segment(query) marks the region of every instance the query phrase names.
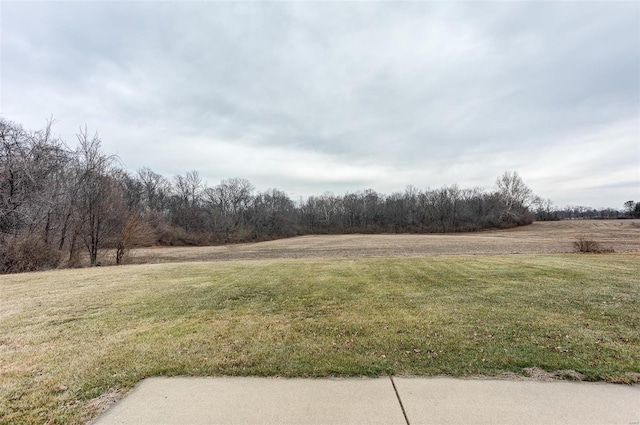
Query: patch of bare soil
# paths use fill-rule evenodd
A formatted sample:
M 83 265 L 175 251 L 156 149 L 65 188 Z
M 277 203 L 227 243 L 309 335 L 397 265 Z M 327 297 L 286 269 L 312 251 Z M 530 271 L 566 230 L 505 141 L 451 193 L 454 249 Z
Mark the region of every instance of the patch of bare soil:
M 573 381 L 586 381 L 588 377 L 574 370 L 559 370 L 551 372 L 543 371 L 545 370 L 535 367 L 530 368 L 525 368 L 524 371 L 528 374 L 531 379 L 538 381 L 572 380 Z
M 90 417 L 94 418 L 98 416 L 105 411 L 110 407 L 115 404 L 122 399 L 124 395 L 120 389 L 116 388 L 109 391 L 103 394 L 98 397 L 91 400 L 85 405 L 86 410 L 90 413 Z
M 273 259 L 385 257 L 411 257 L 437 255 L 541 254 L 574 252 L 573 243 L 580 238 L 597 241 L 601 247 L 618 252 L 640 252 L 640 220 L 569 220 L 553 222 L 535 222 L 530 225 L 512 229 L 486 231 L 470 233 L 442 234 L 312 235 L 265 242 L 205 247 L 159 247 L 139 249 L 131 253 L 128 262 L 133 263 L 156 263 L 194 261 L 252 260 Z
M 588 381 L 588 378 L 584 375 L 572 369 L 560 370 L 549 372 L 537 367 L 523 368 L 524 375 L 511 372 L 504 372 L 494 376 L 481 375 L 477 376 L 468 376 L 467 379 L 494 379 L 516 381 L 542 381 L 546 382 L 562 380 L 575 381 Z

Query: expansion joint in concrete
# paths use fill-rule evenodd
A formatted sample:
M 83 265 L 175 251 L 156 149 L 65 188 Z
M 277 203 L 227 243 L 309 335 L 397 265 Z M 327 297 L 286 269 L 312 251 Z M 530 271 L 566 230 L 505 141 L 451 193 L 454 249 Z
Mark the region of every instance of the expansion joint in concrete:
M 411 425 L 408 418 L 406 412 L 399 394 L 392 376 L 389 376 L 391 382 L 398 401 L 400 405 L 403 415 L 407 424 L 407 425 Z

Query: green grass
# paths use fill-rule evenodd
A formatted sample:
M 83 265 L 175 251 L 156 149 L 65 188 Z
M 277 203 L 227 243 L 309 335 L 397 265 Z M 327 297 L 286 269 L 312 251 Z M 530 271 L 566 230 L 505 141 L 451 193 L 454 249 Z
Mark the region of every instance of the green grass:
M 309 260 L 250 261 L 129 266 L 45 272 L 0 277 L 0 423 L 81 423 L 96 415 L 90 400 L 115 389 L 127 390 L 144 377 L 161 375 L 348 376 L 374 376 L 392 374 L 470 376 L 476 375 L 523 374 L 526 367 L 538 367 L 548 371 L 573 369 L 593 380 L 626 383 L 640 383 L 640 256 L 631 254 L 591 255 L 570 254 L 530 256 L 447 256 L 403 259 Z

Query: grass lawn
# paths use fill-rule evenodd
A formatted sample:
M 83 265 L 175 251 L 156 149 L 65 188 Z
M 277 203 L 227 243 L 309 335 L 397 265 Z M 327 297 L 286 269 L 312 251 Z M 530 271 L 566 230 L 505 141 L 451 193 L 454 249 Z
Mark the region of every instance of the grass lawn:
M 470 376 L 476 375 L 525 374 L 524 368 L 538 367 L 548 371 L 574 370 L 593 380 L 627 383 L 640 383 L 640 256 L 635 254 L 579 255 L 450 256 L 395 258 L 247 261 L 121 266 L 0 276 L 0 423 L 81 423 L 95 416 L 97 397 L 127 390 L 144 377 L 162 375 L 351 376 L 392 374 Z

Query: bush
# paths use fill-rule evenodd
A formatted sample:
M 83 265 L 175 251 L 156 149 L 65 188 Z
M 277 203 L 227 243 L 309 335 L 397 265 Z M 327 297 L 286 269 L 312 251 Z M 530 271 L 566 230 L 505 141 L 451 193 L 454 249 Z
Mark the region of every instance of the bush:
M 169 246 L 206 246 L 211 242 L 208 234 L 204 233 L 188 232 L 179 227 L 168 227 L 162 232 L 158 241 L 160 245 Z
M 604 248 L 596 241 L 584 239 L 585 238 L 581 238 L 574 242 L 574 248 L 576 252 L 587 253 L 609 253 L 614 252 L 613 249 Z
M 0 273 L 16 273 L 56 268 L 59 266 L 62 254 L 61 251 L 46 243 L 40 238 L 33 236 L 27 237 L 20 237 L 4 242 L 0 247 Z

